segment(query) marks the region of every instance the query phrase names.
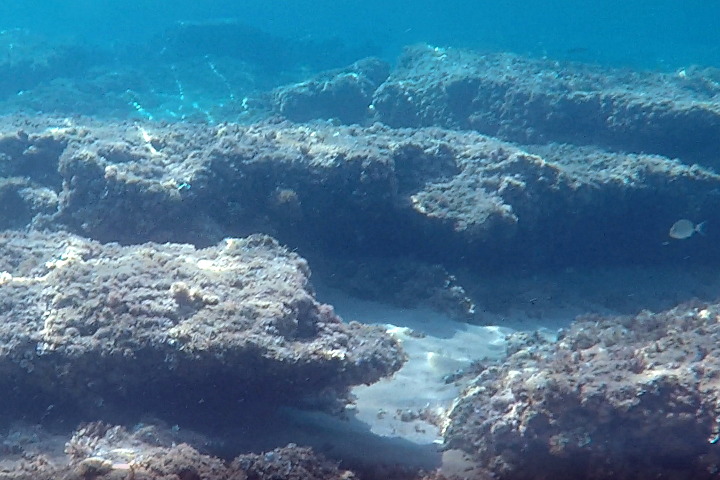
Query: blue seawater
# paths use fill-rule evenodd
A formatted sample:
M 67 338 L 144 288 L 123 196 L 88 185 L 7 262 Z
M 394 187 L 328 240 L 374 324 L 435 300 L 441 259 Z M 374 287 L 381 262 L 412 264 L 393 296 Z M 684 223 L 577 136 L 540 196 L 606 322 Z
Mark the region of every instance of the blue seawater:
M 720 27 L 720 0 L 0 0 L 0 147 L 0 221 L 4 228 L 63 227 L 106 241 L 140 243 L 149 240 L 209 244 L 224 237 L 267 232 L 308 259 L 319 280 L 334 287 L 323 293 L 345 318 L 411 328 L 403 341 L 417 364 L 429 364 L 429 387 L 417 382 L 418 398 L 450 403 L 449 384 L 474 370 L 463 371 L 471 362 L 503 351 L 504 330 L 566 327 L 576 315 L 643 314 L 651 331 L 653 313 L 696 297 L 717 303 L 720 223 Z M 655 363 L 660 348 L 629 343 L 619 359 L 652 384 L 637 390 L 645 400 L 678 388 L 670 402 L 671 413 L 657 417 L 680 426 L 661 430 L 667 449 L 684 444 L 677 456 L 653 450 L 667 472 L 691 463 L 682 453 L 697 448 L 703 469 L 720 454 L 704 455 L 719 439 L 717 425 L 704 434 L 700 425 L 719 416 L 693 404 L 701 394 L 642 373 L 641 350 L 659 371 L 717 372 L 717 351 L 699 335 L 665 342 L 691 354 L 674 357 L 694 365 Z M 264 407 L 256 425 L 235 424 L 206 444 L 232 455 L 249 443 L 256 449 L 305 441 L 292 430 L 281 432 L 286 419 L 266 421 Z M 192 372 L 186 385 L 172 385 L 173 402 L 187 416 L 168 430 L 177 433 L 202 417 L 204 397 L 186 409 L 181 403 L 206 388 L 217 396 L 226 385 Z M 357 410 L 379 425 L 397 415 L 415 420 L 416 404 L 400 381 L 379 410 L 373 398 Z M 408 429 L 412 454 L 387 448 L 384 438 L 374 444 L 390 457 L 432 469 L 439 458 L 429 423 L 420 444 L 412 445 L 424 428 Z M 573 448 L 623 453 L 622 445 L 577 434 L 587 421 L 572 405 L 570 435 L 552 435 L 551 451 Z M 356 446 L 358 431 L 294 414 L 303 426 L 317 421 L 323 433 L 315 443 L 340 459 L 349 453 L 331 450 L 349 438 L 353 455 L 374 457 Z M 86 158 L 82 131 L 67 133 L 78 150 L 65 156 L 63 141 L 31 133 L 50 124 L 58 136 L 79 117 L 93 127 L 98 146 Z M 302 314 L 295 329 L 290 314 L 281 322 L 266 322 L 268 332 L 297 331 L 303 343 L 325 315 Z M 75 428 L 63 407 L 38 401 L 25 406 L 42 414 L 23 418 Z M 716 304 L 659 316 L 656 329 L 673 317 L 716 323 Z M 259 147 L 231 127 L 205 128 L 223 122 L 260 122 Z M 178 301 L 177 319 L 207 300 L 185 284 Z M 465 323 L 411 309 L 421 304 L 468 320 L 495 325 L 490 335 Z M 315 131 L 274 125 L 268 117 L 278 115 L 293 121 L 320 120 Z M 594 362 L 566 352 L 564 345 L 549 364 L 558 366 L 576 357 L 581 373 Z M 341 292 L 343 284 L 351 294 L 403 305 L 403 311 L 359 302 Z M 630 338 L 625 323 L 607 332 L 609 347 Z M 6 439 L 0 419 L 0 457 L 19 454 Z M 603 425 L 620 425 L 619 439 L 646 438 L 625 435 L 623 416 L 610 422 L 603 412 Z M 520 144 L 525 152 L 477 136 L 477 132 Z M 337 128 L 334 123 L 387 124 L 387 128 Z M 11 280 L 3 269 L 22 263 L 8 259 L 0 269 L 0 288 Z M 31 375 L 34 349 L 19 365 Z M 374 442 L 381 437 L 363 423 L 359 430 Z M 306 310 L 305 296 L 282 310 Z M 352 149 L 357 135 L 373 136 L 356 151 Z M 690 226 L 684 234 L 669 233 L 677 221 Z M 243 397 L 227 413 L 229 418 L 247 406 Z M 49 311 L 41 332 L 51 331 L 55 314 Z M 332 349 L 326 359 L 345 359 L 344 351 Z M 319 151 L 316 174 L 309 145 Z M 0 296 L 0 314 L 13 308 Z M 393 128 L 440 127 L 413 132 Z M 181 169 L 168 159 L 187 158 Z M 589 459 L 588 465 L 616 465 Z M 65 264 L 64 256 L 45 265 Z M 165 360 L 175 370 L 175 354 Z M 631 452 L 625 460 L 645 459 Z
M 0 29 L 25 28 L 50 37 L 73 37 L 103 44 L 134 43 L 149 39 L 180 21 L 203 21 L 232 18 L 270 33 L 288 37 L 337 38 L 349 43 L 370 43 L 378 45 L 390 57 L 403 45 L 419 42 L 544 55 L 555 58 L 567 57 L 602 63 L 644 66 L 654 68 L 678 68 L 689 64 L 718 65 L 720 61 L 720 42 L 717 35 L 717 25 L 720 18 L 720 2 L 713 0 L 641 0 L 630 2 L 619 0 L 554 0 L 539 2 L 531 0 L 504 1 L 470 0 L 431 1 L 425 0 L 348 0 L 340 2 L 332 0 L 250 0 L 234 2 L 211 0 L 152 0 L 119 2 L 112 0 L 36 0 L 32 1 L 5 1 L 0 6 Z
M 467 47 L 483 52 L 509 52 L 537 58 L 664 71 L 678 71 L 693 66 L 720 66 L 720 48 L 715 27 L 720 14 L 720 2 L 708 0 L 638 2 L 571 0 L 497 2 L 461 0 L 440 1 L 391 1 L 383 0 L 245 1 L 239 2 L 198 0 L 118 2 L 109 0 L 37 0 L 29 2 L 8 1 L 0 3 L 0 111 L 91 115 L 115 118 L 136 118 L 208 122 L 253 120 L 254 98 L 278 86 L 304 80 L 321 71 L 342 67 L 370 55 L 394 63 L 405 46 L 424 43 L 440 47 Z

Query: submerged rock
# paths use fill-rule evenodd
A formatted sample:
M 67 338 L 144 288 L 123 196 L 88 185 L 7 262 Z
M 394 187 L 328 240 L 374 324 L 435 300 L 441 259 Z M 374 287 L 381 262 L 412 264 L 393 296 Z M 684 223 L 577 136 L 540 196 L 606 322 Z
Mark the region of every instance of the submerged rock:
M 232 461 L 226 461 L 203 452 L 184 442 L 178 432 L 165 428 L 138 426 L 131 430 L 99 422 L 82 424 L 68 439 L 58 435 L 51 436 L 39 429 L 14 429 L 13 434 L 32 435 L 34 441 L 25 448 L 21 447 L 13 454 L 6 454 L 0 467 L 0 477 L 17 480 L 89 480 L 126 480 L 130 479 L 159 480 L 179 479 L 186 480 L 244 480 L 248 479 L 265 480 L 299 479 L 316 480 L 352 480 L 357 478 L 352 472 L 340 469 L 335 462 L 330 461 L 310 449 L 291 444 L 262 453 L 240 455 Z M 64 452 L 56 448 L 64 443 Z
M 659 261 L 688 256 L 681 246 L 664 244 L 670 227 L 679 217 L 707 221 L 706 242 L 692 242 L 694 259 L 714 259 L 718 253 L 712 246 L 720 216 L 717 200 L 720 178 L 712 169 L 688 165 L 662 156 L 611 152 L 596 147 L 561 144 L 515 145 L 473 132 L 457 132 L 438 128 L 393 129 L 378 125 L 369 127 L 279 123 L 208 126 L 57 120 L 46 118 L 9 117 L 2 119 L 10 133 L 0 139 L 0 152 L 11 175 L 21 175 L 30 160 L 38 167 L 26 173 L 35 192 L 56 194 L 54 215 L 32 203 L 34 197 L 20 198 L 22 217 L 34 225 L 65 228 L 105 242 L 175 241 L 209 246 L 226 237 L 261 232 L 273 235 L 286 244 L 327 255 L 381 257 L 408 255 L 430 262 L 446 262 L 490 266 Z M 0 225 L 21 226 L 9 210 Z
M 720 305 L 686 304 L 662 313 L 645 312 L 633 317 L 602 318 L 598 316 L 578 319 L 556 344 L 528 334 L 516 336 L 509 349 L 510 357 L 500 365 L 486 366 L 456 401 L 449 414 L 449 423 L 445 431 L 446 445 L 466 452 L 498 479 L 586 478 L 648 479 L 653 478 L 715 478 L 720 467 L 720 410 L 717 403 L 720 368 Z
M 316 119 L 337 119 L 344 124 L 361 123 L 368 115 L 374 92 L 389 75 L 390 67 L 387 63 L 374 57 L 356 62 L 348 67 L 323 73 L 307 81 L 278 88 L 271 95 L 273 108 L 280 114 L 293 121 L 300 122 Z
M 2 79 L 0 86 L 0 103 L 8 97 L 21 96 L 28 90 L 44 82 L 50 82 L 59 78 L 80 78 L 94 62 L 102 63 L 105 57 L 97 48 L 91 47 L 86 44 L 74 44 L 65 41 L 61 42 L 44 38 L 26 29 L 16 28 L 0 29 L 0 75 Z
M 563 142 L 585 145 L 592 144 L 628 151 L 655 153 L 709 165 L 720 164 L 720 110 L 717 99 L 720 94 L 718 71 L 683 71 L 682 75 L 631 71 L 529 58 L 511 54 L 481 54 L 465 50 L 424 46 L 408 47 L 387 81 L 377 90 L 373 103 L 380 120 L 394 127 L 439 126 L 460 129 L 472 129 L 504 139 L 526 143 Z
M 130 247 L 99 243 L 66 234 L 15 233 L 5 232 L 0 241 L 0 386 L 7 394 L 1 399 L 6 408 L 25 409 L 45 408 L 44 398 L 101 417 L 109 411 L 158 411 L 171 416 L 191 404 L 195 410 L 184 415 L 220 419 L 274 405 L 313 405 L 326 407 L 344 397 L 349 386 L 373 382 L 399 369 L 404 359 L 398 345 L 380 329 L 341 321 L 330 306 L 317 303 L 308 282 L 308 263 L 267 236 L 258 235 L 243 239 L 227 239 L 218 246 L 201 249 L 179 244 L 147 244 Z M 239 401 L 244 407 L 235 413 Z

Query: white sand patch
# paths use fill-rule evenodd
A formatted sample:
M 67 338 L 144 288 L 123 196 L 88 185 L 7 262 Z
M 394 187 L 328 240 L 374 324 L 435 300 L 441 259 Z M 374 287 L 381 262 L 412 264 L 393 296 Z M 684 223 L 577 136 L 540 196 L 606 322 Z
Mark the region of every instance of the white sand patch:
M 473 325 L 457 321 L 443 314 L 427 309 L 405 309 L 350 297 L 339 291 L 323 289 L 322 300 L 334 305 L 337 313 L 347 321 L 352 320 L 383 325 L 399 340 L 408 356 L 408 361 L 393 377 L 384 379 L 372 385 L 356 387 L 352 392 L 356 397 L 355 418 L 366 424 L 372 433 L 386 437 L 398 437 L 420 444 L 441 444 L 440 429 L 425 417 L 418 418 L 419 413 L 442 417 L 463 386 L 452 382 L 451 376 L 478 360 L 488 359 L 492 360 L 501 359 L 505 354 L 505 336 L 515 330 L 506 325 L 514 323 L 533 328 L 544 328 L 552 337 L 557 331 L 545 329 L 544 324 L 568 324 L 574 317 L 574 313 L 553 319 L 545 318 L 540 326 L 524 318 L 502 317 L 503 325 Z
M 356 403 L 348 412 L 351 420 L 343 421 L 322 413 L 289 411 L 286 429 L 292 424 L 306 437 L 299 442 L 314 443 L 308 435 L 318 438 L 332 438 L 332 454 L 347 460 L 364 461 L 385 459 L 391 463 L 404 463 L 410 466 L 429 469 L 439 467 L 442 461 L 440 429 L 421 414 L 429 414 L 440 418 L 460 392 L 461 386 L 445 378 L 481 359 L 501 359 L 505 353 L 505 336 L 513 330 L 507 327 L 471 325 L 453 320 L 445 315 L 428 309 L 404 309 L 350 297 L 339 291 L 323 290 L 322 301 L 332 304 L 345 321 L 353 320 L 382 325 L 401 342 L 409 360 L 393 377 L 384 379 L 372 385 L 353 388 Z
M 392 378 L 384 379 L 372 385 L 356 387 L 353 392 L 356 397 L 357 418 L 370 426 L 372 432 L 384 436 L 400 436 L 422 444 L 440 441 L 438 429 L 421 418 L 413 418 L 423 413 L 443 417 L 446 408 L 460 392 L 460 387 L 451 381 L 445 381 L 447 377 L 467 367 L 474 360 L 489 358 L 501 358 L 504 353 L 504 337 L 510 330 L 506 328 L 475 326 L 459 323 L 433 312 L 420 310 L 412 313 L 425 321 L 441 323 L 446 328 L 455 328 L 455 332 L 448 332 L 447 336 L 424 335 L 418 336 L 422 331 L 390 324 L 387 331 L 400 340 L 409 360 Z

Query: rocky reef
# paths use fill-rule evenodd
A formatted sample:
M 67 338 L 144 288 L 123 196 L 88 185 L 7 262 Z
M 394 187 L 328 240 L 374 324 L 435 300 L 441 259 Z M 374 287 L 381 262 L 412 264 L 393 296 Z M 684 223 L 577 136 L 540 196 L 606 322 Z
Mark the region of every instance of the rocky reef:
M 421 45 L 407 48 L 388 80 L 377 90 L 373 104 L 382 122 L 397 127 L 440 126 L 457 129 L 471 129 L 521 143 L 563 142 L 584 145 L 591 144 L 624 151 L 645 152 L 683 158 L 690 162 L 717 165 L 720 127 L 720 110 L 717 105 L 720 88 L 718 71 L 691 69 L 674 73 L 639 72 L 548 60 L 538 60 L 511 54 L 482 54 L 460 49 L 447 49 Z
M 93 120 L 5 117 L 0 149 L 7 174 L 2 196 L 18 207 L 0 217 L 1 224 L 15 225 L 22 221 L 42 227 L 63 228 L 104 241 L 137 242 L 190 242 L 200 245 L 214 244 L 226 236 L 242 236 L 255 232 L 269 233 L 285 243 L 331 254 L 377 257 L 406 254 L 431 262 L 461 262 L 482 265 L 534 264 L 538 265 L 655 260 L 676 257 L 681 246 L 663 244 L 671 224 L 684 216 L 720 223 L 717 196 L 720 177 L 711 169 L 656 155 L 611 152 L 595 147 L 580 147 L 566 144 L 516 145 L 475 133 L 432 128 L 394 130 L 384 126 L 336 126 L 324 123 L 305 125 L 269 122 L 247 126 L 232 124 L 216 126 L 99 123 Z M 714 249 L 697 248 L 693 254 L 698 260 L 718 257 Z
M 189 405 L 196 406 L 191 416 L 200 418 L 216 409 L 231 412 L 238 401 L 244 402 L 246 412 L 279 404 L 328 408 L 343 400 L 349 386 L 373 382 L 401 367 L 404 358 L 397 344 L 379 328 L 341 321 L 330 306 L 317 303 L 308 282 L 309 270 L 306 262 L 265 236 L 225 240 L 221 245 L 198 250 L 189 245 L 151 244 L 123 247 L 113 244 L 104 245 L 67 234 L 3 233 L 0 248 L 0 289 L 3 300 L 0 324 L 2 389 L 19 394 L 2 396 L 5 409 L 25 409 L 28 396 L 44 398 L 54 404 L 70 405 L 105 419 L 118 410 L 153 411 L 166 416 L 179 415 Z
M 0 92 L 0 136 L 0 406 L 7 418 L 0 422 L 0 478 L 135 479 L 459 479 L 711 479 L 720 473 L 718 379 L 720 307 L 717 292 L 702 291 L 702 301 L 655 293 L 652 313 L 631 287 L 618 290 L 626 317 L 579 301 L 585 312 L 556 338 L 528 332 L 509 335 L 506 360 L 467 362 L 477 352 L 468 345 L 459 361 L 425 349 L 414 354 L 461 367 L 442 376 L 449 399 L 461 392 L 449 409 L 378 410 L 377 418 L 421 419 L 442 427 L 446 464 L 431 474 L 370 460 L 353 474 L 302 446 L 262 449 L 254 435 L 292 416 L 272 416 L 282 409 L 336 414 L 368 438 L 374 432 L 353 417 L 351 388 L 393 376 L 408 358 L 386 328 L 344 321 L 316 297 L 308 261 L 332 288 L 407 308 L 429 307 L 474 324 L 484 323 L 483 310 L 522 297 L 539 315 L 558 307 L 558 293 L 594 266 L 717 266 L 720 217 L 720 74 L 714 69 L 689 68 L 670 73 L 642 72 L 422 45 L 408 47 L 394 66 L 374 57 L 362 58 L 339 44 L 283 39 L 232 21 L 182 23 L 133 53 L 46 45 L 25 31 L 0 31 L 1 69 L 8 78 Z M 429 334 L 403 326 L 406 343 Z M 689 226 L 685 236 L 668 235 L 679 219 Z M 538 285 L 559 272 L 568 273 L 558 285 Z M 462 328 L 435 328 L 437 336 L 453 337 Z M 495 286 L 477 279 L 497 273 Z
M 280 87 L 273 91 L 269 103 L 276 112 L 286 118 L 295 122 L 301 122 L 321 118 L 335 118 L 346 124 L 359 123 L 365 120 L 368 115 L 375 90 L 387 79 L 391 67 L 384 61 L 374 58 L 369 58 L 354 63 L 347 68 L 325 72 L 309 80 L 296 84 Z
M 628 479 L 677 478 L 714 479 L 720 467 L 720 451 L 718 447 L 720 411 L 717 404 L 720 321 L 720 304 L 684 304 L 662 313 L 644 312 L 635 316 L 608 318 L 593 316 L 578 319 L 553 343 L 531 334 L 517 334 L 510 340 L 509 357 L 500 365 L 479 365 L 477 375 L 451 408 L 445 434 L 447 447 L 464 450 L 493 478 L 505 479 L 572 478 L 609 478 Z
M 228 461 L 203 453 L 182 441 L 183 435 L 174 430 L 163 427 L 139 425 L 131 430 L 98 422 L 82 424 L 68 439 L 22 428 L 12 429 L 11 436 L 3 439 L 6 446 L 12 446 L 14 452 L 5 454 L 0 469 L 0 477 L 18 480 L 89 480 L 126 480 L 130 479 L 159 480 L 191 479 L 226 480 L 270 479 L 351 480 L 358 478 L 351 472 L 341 469 L 334 463 L 306 448 L 290 445 L 260 454 L 245 454 Z

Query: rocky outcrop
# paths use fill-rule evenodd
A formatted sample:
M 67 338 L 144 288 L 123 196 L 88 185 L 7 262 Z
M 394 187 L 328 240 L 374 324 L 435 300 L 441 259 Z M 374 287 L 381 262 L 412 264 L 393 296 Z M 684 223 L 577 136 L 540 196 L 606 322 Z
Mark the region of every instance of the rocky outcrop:
M 605 318 L 591 316 L 577 320 L 554 344 L 530 334 L 516 335 L 509 350 L 510 356 L 500 365 L 486 365 L 456 402 L 449 414 L 449 423 L 445 431 L 446 445 L 469 453 L 484 469 L 500 479 L 583 478 L 647 479 L 654 478 L 714 478 L 720 466 L 718 387 L 720 348 L 720 305 L 696 303 L 683 305 L 662 313 L 645 312 L 633 317 Z
M 0 151 L 14 182 L 9 188 L 18 209 L 6 212 L 1 222 L 18 226 L 18 210 L 30 225 L 67 229 L 106 242 L 176 241 L 210 246 L 226 236 L 240 236 L 264 231 L 291 246 L 342 256 L 412 255 L 425 261 L 493 265 L 661 260 L 684 255 L 682 243 L 665 244 L 670 226 L 681 217 L 720 225 L 717 197 L 720 179 L 712 170 L 653 155 L 613 153 L 598 148 L 556 144 L 519 146 L 475 133 L 435 129 L 392 129 L 378 125 L 369 127 L 272 123 L 207 127 L 189 125 L 127 124 L 58 121 L 12 117 L 4 120 L 9 132 L 0 139 Z M 693 248 L 694 259 L 713 258 L 712 242 L 705 242 Z M 714 237 L 712 227 L 706 230 L 707 238 Z
M 376 92 L 373 104 L 380 120 L 394 127 L 440 126 L 457 129 L 470 129 L 509 140 L 525 143 L 563 142 L 584 145 L 590 144 L 633 152 L 649 152 L 710 165 L 719 164 L 720 112 L 717 101 L 720 91 L 718 71 L 684 70 L 677 74 L 638 72 L 535 59 L 509 54 L 483 54 L 457 49 L 421 46 L 407 48 L 388 80 Z
M 132 429 L 96 422 L 82 424 L 68 439 L 28 427 L 11 428 L 12 435 L 5 436 L 3 445 L 14 448 L 14 452 L 5 452 L 0 470 L 0 477 L 17 480 L 89 480 L 126 480 L 130 479 L 159 480 L 181 479 L 186 480 L 206 479 L 211 480 L 292 480 L 297 479 L 320 480 L 352 480 L 357 478 L 352 472 L 340 469 L 337 465 L 307 448 L 289 445 L 259 454 L 243 454 L 229 462 L 202 452 L 182 441 L 184 435 L 175 429 L 148 425 L 140 425 Z M 59 451 L 58 446 L 64 442 L 64 449 Z
M 325 72 L 309 80 L 275 89 L 271 95 L 271 102 L 274 111 L 293 121 L 302 122 L 314 119 L 336 119 L 345 124 L 361 123 L 367 118 L 373 99 L 374 92 L 389 75 L 390 67 L 387 63 L 375 58 L 370 58 L 356 62 L 346 68 Z
M 225 240 L 220 245 L 199 250 L 184 244 L 147 244 L 130 247 L 98 243 L 66 234 L 4 233 L 0 242 L 0 385 L 7 394 L 2 397 L 5 408 L 23 410 L 27 396 L 51 399 L 54 404 L 74 406 L 101 419 L 113 411 L 157 411 L 167 416 L 182 415 L 183 406 L 194 405 L 193 417 L 216 416 L 242 400 L 244 413 L 274 405 L 311 405 L 326 408 L 343 399 L 349 386 L 370 383 L 399 369 L 404 358 L 397 344 L 380 329 L 355 323 L 345 324 L 334 314 L 332 307 L 317 303 L 308 282 L 309 270 L 306 262 L 264 235 Z

